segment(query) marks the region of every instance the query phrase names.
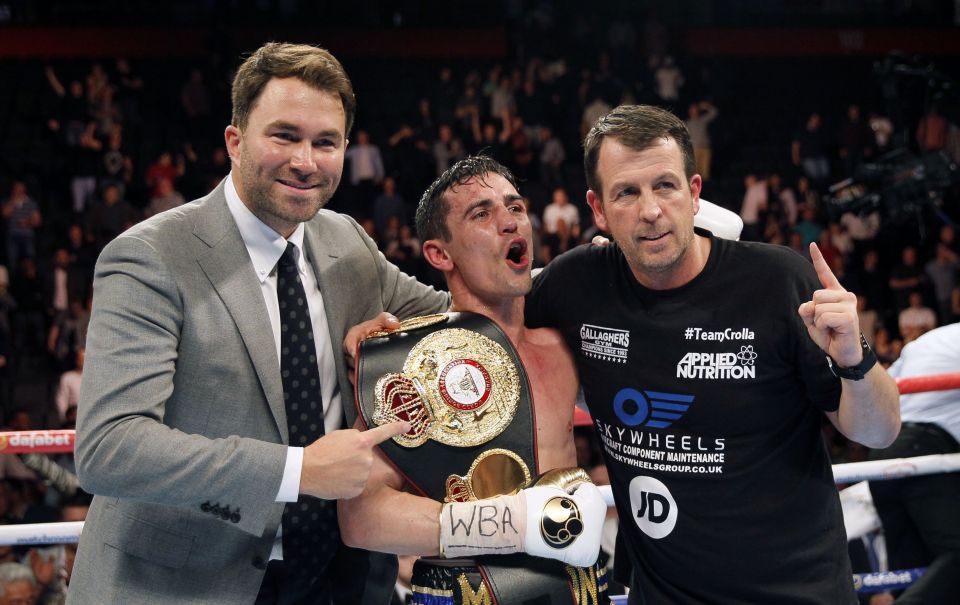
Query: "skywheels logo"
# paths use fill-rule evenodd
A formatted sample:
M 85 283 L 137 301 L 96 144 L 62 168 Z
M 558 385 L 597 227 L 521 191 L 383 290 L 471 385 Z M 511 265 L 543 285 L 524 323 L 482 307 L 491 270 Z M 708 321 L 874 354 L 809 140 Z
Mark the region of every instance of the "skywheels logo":
M 613 406 L 614 412 L 623 424 L 629 427 L 640 425 L 653 428 L 667 428 L 684 415 L 694 401 L 694 397 L 690 395 L 667 393 L 652 391 L 641 391 L 631 388 L 624 388 L 617 393 L 614 399 Z
M 629 331 L 587 324 L 583 324 L 580 331 L 582 353 L 588 357 L 619 363 L 626 363 L 627 359 L 630 337 Z
M 755 362 L 758 356 L 751 345 L 741 346 L 739 353 L 709 353 L 687 352 L 677 365 L 677 378 L 687 378 L 713 380 L 746 379 L 756 378 L 756 369 Z

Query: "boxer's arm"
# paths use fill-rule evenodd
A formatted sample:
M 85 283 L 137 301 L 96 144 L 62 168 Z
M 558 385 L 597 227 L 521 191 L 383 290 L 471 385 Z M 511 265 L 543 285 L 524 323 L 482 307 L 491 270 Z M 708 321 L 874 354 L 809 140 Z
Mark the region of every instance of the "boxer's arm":
M 338 513 L 342 539 L 349 546 L 401 555 L 435 556 L 439 554 L 439 523 L 441 504 L 431 499 L 403 492 L 404 479 L 397 470 L 388 463 L 381 450 L 377 449 L 366 487 L 360 495 L 351 499 L 338 501 Z

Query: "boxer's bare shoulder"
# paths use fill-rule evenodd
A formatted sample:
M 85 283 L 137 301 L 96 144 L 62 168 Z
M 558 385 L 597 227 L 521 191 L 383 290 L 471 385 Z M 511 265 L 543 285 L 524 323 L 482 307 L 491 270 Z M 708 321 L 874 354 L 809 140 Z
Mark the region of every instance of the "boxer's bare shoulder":
M 548 328 L 525 330 L 518 344 L 518 350 L 532 388 L 537 427 L 539 462 L 541 471 L 559 467 L 571 467 L 576 465 L 576 457 L 571 436 L 573 424 L 573 410 L 578 387 L 577 373 L 573 358 L 558 331 Z

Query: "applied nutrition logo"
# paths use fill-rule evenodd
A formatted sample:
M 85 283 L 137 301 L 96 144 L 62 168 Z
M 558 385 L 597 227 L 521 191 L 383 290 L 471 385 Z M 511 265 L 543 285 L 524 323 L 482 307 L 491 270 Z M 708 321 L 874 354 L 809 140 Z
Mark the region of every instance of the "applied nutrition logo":
M 752 379 L 756 377 L 756 361 L 758 356 L 752 344 L 738 344 L 744 341 L 754 341 L 755 333 L 748 328 L 712 331 L 696 327 L 689 327 L 684 330 L 684 338 L 688 341 L 703 341 L 721 343 L 729 342 L 733 346 L 726 352 L 706 352 L 690 351 L 677 363 L 676 378 L 716 380 L 729 380 Z
M 581 343 L 581 352 L 588 357 L 616 363 L 626 363 L 628 355 L 630 336 L 629 331 L 588 324 L 583 324 L 580 331 Z

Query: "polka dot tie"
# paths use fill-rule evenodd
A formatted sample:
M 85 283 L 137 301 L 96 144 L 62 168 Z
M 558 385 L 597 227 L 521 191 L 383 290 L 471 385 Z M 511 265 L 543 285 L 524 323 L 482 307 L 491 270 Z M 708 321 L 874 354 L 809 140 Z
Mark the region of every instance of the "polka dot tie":
M 323 411 L 316 347 L 306 294 L 299 275 L 296 259 L 296 247 L 289 243 L 277 266 L 277 291 L 280 311 L 281 347 L 280 364 L 290 446 L 306 447 L 324 434 Z M 282 519 L 283 556 L 289 570 L 314 582 L 320 577 L 339 544 L 339 529 L 336 521 L 336 502 L 300 495 L 298 501 L 286 504 Z

